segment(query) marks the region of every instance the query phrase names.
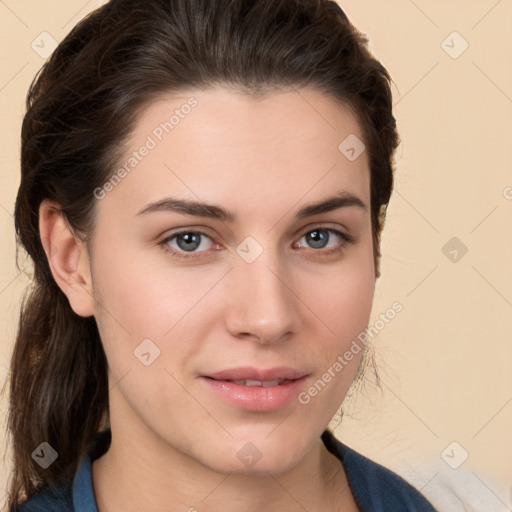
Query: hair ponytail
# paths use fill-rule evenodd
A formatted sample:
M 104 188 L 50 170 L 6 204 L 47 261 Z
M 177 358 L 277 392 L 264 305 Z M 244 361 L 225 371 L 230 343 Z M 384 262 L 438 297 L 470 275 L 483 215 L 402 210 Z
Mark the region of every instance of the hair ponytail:
M 94 318 L 82 318 L 73 312 L 66 297 L 57 286 L 36 279 L 28 298 L 22 306 L 15 345 L 11 360 L 10 401 L 8 428 L 12 435 L 11 446 L 16 463 L 11 477 L 9 502 L 15 503 L 22 493 L 29 497 L 46 485 L 70 484 L 66 479 L 74 474 L 80 459 L 86 452 L 89 440 L 106 425 L 108 406 L 107 364 Z M 57 459 L 45 469 L 37 463 L 36 450 L 44 441 L 57 451 Z

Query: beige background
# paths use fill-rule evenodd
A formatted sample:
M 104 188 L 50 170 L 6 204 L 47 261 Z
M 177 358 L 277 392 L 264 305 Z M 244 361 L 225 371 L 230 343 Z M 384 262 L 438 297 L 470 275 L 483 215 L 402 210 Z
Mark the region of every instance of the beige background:
M 383 382 L 382 394 L 369 385 L 357 398 L 336 433 L 347 444 L 405 476 L 444 511 L 512 511 L 512 171 L 512 30 L 512 2 L 508 0 L 414 0 L 341 0 L 341 4 L 352 21 L 371 38 L 372 48 L 394 77 L 395 112 L 401 135 L 396 189 L 389 208 L 383 243 L 382 277 L 378 283 L 371 324 L 397 300 L 405 308 L 373 339 Z M 1 42 L 0 101 L 2 112 L 0 166 L 0 322 L 2 337 L 0 352 L 0 382 L 5 381 L 17 320 L 20 298 L 28 279 L 16 270 L 12 209 L 19 180 L 19 135 L 27 87 L 44 59 L 31 48 L 32 41 L 60 41 L 78 20 L 101 2 L 78 0 L 0 0 L 0 34 Z M 4 494 L 9 468 L 9 449 L 0 465 L 0 501 Z M 4 430 L 6 397 L 0 401 L 1 435 Z M 460 464 L 466 452 L 469 456 L 456 470 L 449 466 Z M 468 41 L 468 50 L 454 59 Z M 456 246 L 443 247 L 454 237 Z M 461 244 L 468 248 L 462 256 Z

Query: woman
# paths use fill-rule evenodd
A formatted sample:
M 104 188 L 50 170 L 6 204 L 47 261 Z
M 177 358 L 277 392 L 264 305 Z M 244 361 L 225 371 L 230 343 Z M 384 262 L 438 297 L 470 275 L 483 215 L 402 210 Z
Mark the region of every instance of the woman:
M 367 51 L 366 42 L 335 3 L 322 0 L 112 0 L 79 23 L 61 43 L 30 88 L 22 133 L 22 178 L 15 209 L 16 233 L 35 264 L 34 287 L 22 311 L 13 357 L 9 425 L 14 454 L 14 470 L 9 491 L 10 510 L 157 511 L 434 510 L 424 497 L 403 479 L 339 442 L 327 428 L 352 384 L 361 380 L 369 358 L 362 334 L 368 324 L 379 267 L 379 242 L 393 181 L 393 155 L 398 143 L 387 70 Z

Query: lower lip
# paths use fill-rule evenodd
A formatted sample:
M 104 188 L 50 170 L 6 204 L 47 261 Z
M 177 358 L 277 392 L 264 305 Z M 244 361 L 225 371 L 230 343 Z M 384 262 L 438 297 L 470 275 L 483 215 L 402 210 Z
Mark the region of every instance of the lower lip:
M 306 379 L 306 376 L 286 383 L 281 385 L 269 387 L 257 386 L 246 386 L 227 381 L 221 381 L 206 377 L 201 377 L 200 380 L 212 391 L 237 408 L 254 411 L 265 412 L 276 411 L 296 400 L 301 390 Z

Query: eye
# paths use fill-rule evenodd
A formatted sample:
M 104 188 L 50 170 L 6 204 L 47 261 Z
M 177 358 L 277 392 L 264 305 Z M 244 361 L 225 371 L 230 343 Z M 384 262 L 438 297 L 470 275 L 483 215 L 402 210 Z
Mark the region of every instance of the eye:
M 338 230 L 330 228 L 316 228 L 307 232 L 299 241 L 305 239 L 310 248 L 314 249 L 318 252 L 328 253 L 328 254 L 342 250 L 345 245 L 349 243 L 353 243 L 354 239 L 350 236 Z M 328 245 L 334 237 L 334 245 Z M 337 238 L 339 242 L 335 242 Z
M 204 233 L 197 231 L 183 231 L 174 234 L 164 239 L 160 244 L 163 249 L 178 257 L 188 258 L 195 257 L 195 253 L 207 251 L 213 244 L 213 242 L 209 236 Z M 206 240 L 210 240 L 210 243 L 202 243 Z M 200 248 L 203 250 L 198 250 Z
M 159 244 L 165 251 L 171 253 L 175 257 L 189 260 L 204 256 L 203 254 L 213 247 L 219 247 L 208 235 L 200 231 L 188 230 L 174 233 L 162 240 Z M 298 243 L 302 249 L 301 240 L 305 239 L 310 249 L 317 253 L 324 255 L 340 252 L 348 244 L 354 242 L 354 238 L 336 229 L 319 227 L 305 233 L 301 238 Z M 334 240 L 334 244 L 330 243 Z

